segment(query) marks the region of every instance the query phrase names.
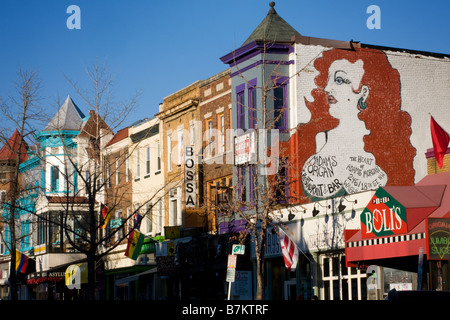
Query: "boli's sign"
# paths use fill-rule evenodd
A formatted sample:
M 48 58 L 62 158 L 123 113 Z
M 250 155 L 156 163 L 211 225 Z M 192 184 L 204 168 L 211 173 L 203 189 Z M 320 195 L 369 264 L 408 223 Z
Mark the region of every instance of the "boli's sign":
M 378 189 L 360 216 L 361 224 L 361 234 L 363 238 L 371 238 L 406 233 L 407 231 L 407 227 L 406 210 L 404 206 L 395 199 L 382 188 L 378 188 Z

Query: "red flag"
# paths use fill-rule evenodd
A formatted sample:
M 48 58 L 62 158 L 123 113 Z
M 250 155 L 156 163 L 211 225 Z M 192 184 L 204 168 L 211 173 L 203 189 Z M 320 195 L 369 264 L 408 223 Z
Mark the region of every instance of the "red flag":
M 450 139 L 449 135 L 446 131 L 442 129 L 431 115 L 431 133 L 434 151 L 435 156 L 437 164 L 438 164 L 439 168 L 443 168 L 443 159 L 445 154 L 447 150 Z
M 279 239 L 286 267 L 289 271 L 294 272 L 296 268 L 298 260 L 298 249 L 295 243 L 290 239 L 289 238 L 284 231 L 280 228 L 279 231 L 280 229 Z

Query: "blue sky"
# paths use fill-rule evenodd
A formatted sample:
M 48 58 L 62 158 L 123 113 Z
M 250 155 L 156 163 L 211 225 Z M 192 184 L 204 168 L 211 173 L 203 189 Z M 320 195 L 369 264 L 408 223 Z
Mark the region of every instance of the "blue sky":
M 164 97 L 198 80 L 205 79 L 228 68 L 219 60 L 222 56 L 239 47 L 264 18 L 269 9 L 269 0 L 217 1 L 213 0 L 165 1 L 143 0 L 110 0 L 106 1 L 92 0 L 0 0 L 0 96 L 5 97 L 13 92 L 13 85 L 19 67 L 38 71 L 43 84 L 42 103 L 51 114 L 55 113 L 57 95 L 63 100 L 69 94 L 85 113 L 89 110 L 65 79 L 65 74 L 84 88 L 89 89 L 84 69 L 97 61 L 105 62 L 115 78 L 114 91 L 116 100 L 128 100 L 138 90 L 142 91 L 136 111 L 128 118 L 126 125 L 146 117 L 153 117 Z M 450 54 L 450 20 L 448 16 L 450 1 L 442 0 L 415 1 L 355 0 L 276 0 L 275 8 L 278 14 L 303 35 L 338 40 L 353 40 L 368 44 Z M 65 22 L 71 15 L 65 12 L 71 4 L 78 5 L 81 10 L 81 30 L 69 30 Z M 381 13 L 381 29 L 368 30 L 366 22 L 370 15 L 366 11 L 369 5 L 378 5 Z

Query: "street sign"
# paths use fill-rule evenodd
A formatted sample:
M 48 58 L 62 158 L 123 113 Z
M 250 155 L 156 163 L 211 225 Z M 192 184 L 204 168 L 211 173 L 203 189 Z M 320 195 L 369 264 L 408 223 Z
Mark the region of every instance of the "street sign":
M 227 270 L 226 277 L 226 281 L 231 283 L 235 281 L 236 266 L 237 256 L 235 255 L 228 255 Z
M 235 255 L 243 255 L 245 252 L 245 245 L 240 245 L 234 244 L 232 247 L 232 254 Z
M 236 267 L 237 256 L 235 255 L 228 255 L 228 259 L 227 268 L 231 268 L 235 269 Z

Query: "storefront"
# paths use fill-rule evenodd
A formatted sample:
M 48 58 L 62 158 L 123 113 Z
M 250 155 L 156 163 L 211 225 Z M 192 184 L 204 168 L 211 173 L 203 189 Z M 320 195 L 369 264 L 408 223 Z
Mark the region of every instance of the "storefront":
M 39 272 L 35 272 L 28 275 L 26 281 L 26 286 L 23 286 L 23 289 L 27 288 L 27 296 L 22 296 L 22 298 L 26 300 L 66 300 L 70 295 L 69 291 L 65 285 L 65 272 L 66 266 L 58 268 L 55 268 L 49 271 Z M 24 290 L 22 295 L 26 292 Z
M 361 224 L 359 229 L 345 229 L 345 252 L 347 266 L 363 266 L 378 274 L 376 281 L 368 280 L 369 290 L 375 290 L 376 294 L 371 295 L 377 299 L 384 298 L 389 290 L 431 290 L 448 291 L 450 279 L 449 273 L 450 247 L 450 172 L 429 175 L 413 186 L 402 186 L 380 187 L 360 215 Z M 408 272 L 399 277 L 399 271 Z M 402 277 L 408 280 L 398 280 Z

